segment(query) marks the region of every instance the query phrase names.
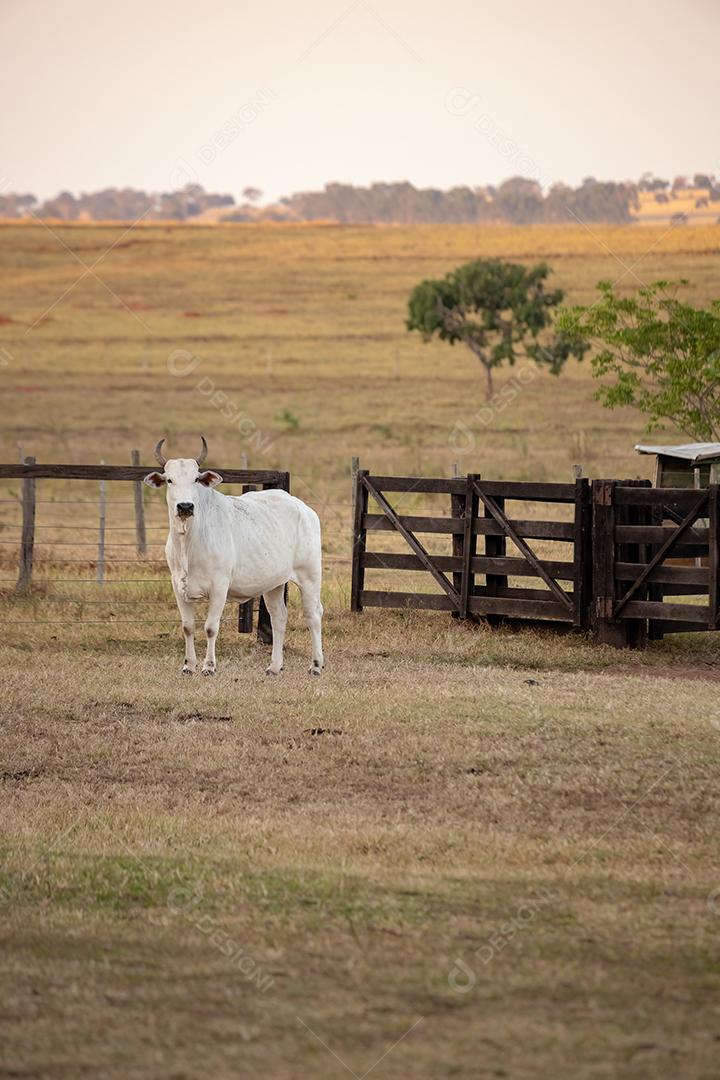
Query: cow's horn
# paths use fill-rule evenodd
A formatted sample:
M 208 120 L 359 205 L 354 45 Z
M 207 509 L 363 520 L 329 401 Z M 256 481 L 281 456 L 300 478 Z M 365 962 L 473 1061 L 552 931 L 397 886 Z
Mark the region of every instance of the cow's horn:
M 207 456 L 208 451 L 208 447 L 207 442 L 204 436 L 205 435 L 201 435 L 202 446 L 203 448 L 201 454 L 196 459 L 198 466 L 203 464 Z
M 161 449 L 165 440 L 164 437 L 157 442 L 154 452 L 157 461 L 161 467 L 164 467 L 166 463 L 166 460 L 162 454 Z

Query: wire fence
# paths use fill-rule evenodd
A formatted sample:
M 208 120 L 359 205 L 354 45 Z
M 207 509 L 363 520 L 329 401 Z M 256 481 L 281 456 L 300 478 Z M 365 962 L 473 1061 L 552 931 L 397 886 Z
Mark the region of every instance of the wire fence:
M 132 478 L 134 497 L 109 497 L 105 482 L 58 475 L 43 481 L 39 494 L 36 490 L 38 479 L 22 477 L 22 493 L 0 496 L 0 608 L 5 626 L 63 626 L 74 629 L 89 626 L 174 626 L 178 621 L 178 613 L 163 553 L 168 524 L 164 500 L 148 500 L 140 480 Z M 319 513 L 331 513 L 350 526 L 350 507 L 337 500 L 317 499 Z M 328 552 L 323 558 L 327 565 L 350 566 L 350 557 Z M 228 605 L 222 621 L 226 626 L 237 618 L 234 605 Z M 68 483 L 73 491 L 81 482 L 84 488 L 83 497 L 68 497 Z M 84 497 L 90 484 L 96 497 Z

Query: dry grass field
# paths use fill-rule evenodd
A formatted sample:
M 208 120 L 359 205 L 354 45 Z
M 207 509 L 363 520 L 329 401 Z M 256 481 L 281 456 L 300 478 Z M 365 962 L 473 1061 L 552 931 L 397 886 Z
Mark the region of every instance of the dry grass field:
M 0 1076 L 52 1078 L 395 1078 L 715 1078 L 720 1050 L 720 870 L 717 862 L 718 650 L 714 635 L 678 635 L 639 653 L 618 653 L 581 637 L 472 627 L 435 613 L 348 611 L 349 465 L 351 454 L 375 471 L 446 475 L 454 463 L 490 478 L 566 480 L 575 461 L 591 476 L 649 476 L 651 463 L 631 451 L 644 432 L 639 418 L 599 407 L 586 365 L 573 365 L 558 379 L 539 373 L 504 407 L 483 414 L 482 381 L 470 354 L 410 338 L 403 329 L 405 299 L 414 282 L 482 254 L 549 261 L 570 300 L 590 300 L 596 279 L 689 278 L 688 296 L 702 303 L 717 294 L 720 231 L 713 229 L 543 229 L 260 227 L 52 227 L 0 228 L 3 423 L 0 460 L 31 453 L 40 460 L 125 463 L 136 446 L 150 463 L 152 444 L 165 433 L 174 452 L 192 452 L 201 429 L 210 438 L 210 464 L 289 468 L 294 491 L 318 509 L 326 532 L 326 675 L 307 677 L 308 641 L 294 602 L 283 677 L 265 679 L 265 647 L 235 632 L 229 609 L 218 644 L 219 670 L 214 680 L 180 678 L 181 642 L 158 547 L 135 557 L 129 489 L 117 484 L 109 493 L 110 560 L 104 587 L 93 582 L 98 485 L 38 482 L 40 538 L 35 588 L 24 598 L 13 597 L 19 515 L 17 481 L 1 485 L 0 912 Z M 163 542 L 163 500 L 147 493 L 151 543 Z

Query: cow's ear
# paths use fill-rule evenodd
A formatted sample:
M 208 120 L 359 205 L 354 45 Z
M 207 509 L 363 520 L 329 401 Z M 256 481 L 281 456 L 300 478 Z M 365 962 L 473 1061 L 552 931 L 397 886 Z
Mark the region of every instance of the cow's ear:
M 166 481 L 164 475 L 156 471 L 145 476 L 143 482 L 151 488 L 158 488 L 163 486 Z
M 207 470 L 199 474 L 197 478 L 197 482 L 208 487 L 214 487 L 223 482 L 223 477 L 219 474 L 211 470 Z

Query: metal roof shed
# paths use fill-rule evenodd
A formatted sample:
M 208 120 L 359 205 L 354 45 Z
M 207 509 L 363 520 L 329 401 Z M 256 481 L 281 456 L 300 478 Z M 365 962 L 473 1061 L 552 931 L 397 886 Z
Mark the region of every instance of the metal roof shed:
M 655 487 L 707 487 L 711 480 L 712 471 L 712 482 L 720 482 L 720 443 L 711 443 L 692 443 L 676 445 L 653 445 L 637 444 L 634 449 L 641 454 L 651 454 L 656 456 Z

